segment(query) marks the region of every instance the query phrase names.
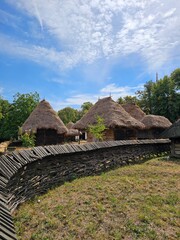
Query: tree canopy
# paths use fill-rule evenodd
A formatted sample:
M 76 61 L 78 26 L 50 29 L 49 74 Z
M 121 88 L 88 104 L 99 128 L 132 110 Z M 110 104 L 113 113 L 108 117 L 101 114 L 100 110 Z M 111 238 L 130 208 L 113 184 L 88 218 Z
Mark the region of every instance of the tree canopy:
M 79 114 L 78 110 L 74 109 L 70 107 L 65 107 L 67 108 L 63 108 L 63 109 L 58 111 L 58 115 L 64 123 L 65 125 L 69 123 L 69 122 L 73 122 L 75 123 L 79 118 Z
M 6 110 L 3 116 L 0 121 L 1 126 L 0 131 L 0 138 L 2 139 L 6 139 L 17 138 L 18 136 L 18 128 L 21 127 L 24 122 L 37 105 L 39 101 L 39 95 L 36 91 L 35 93 L 31 93 L 23 94 L 17 93 L 17 94 L 13 96 L 13 102 L 12 104 L 6 103 Z
M 148 81 L 144 86 L 144 90 L 140 91 L 139 90 L 136 94 L 138 99 L 138 104 L 141 108 L 146 114 L 151 114 L 160 115 L 164 116 L 173 122 L 179 118 L 180 114 L 180 94 L 179 90 L 180 80 L 180 69 L 176 69 L 170 76 L 165 76 L 161 79 L 157 80 L 156 82 Z

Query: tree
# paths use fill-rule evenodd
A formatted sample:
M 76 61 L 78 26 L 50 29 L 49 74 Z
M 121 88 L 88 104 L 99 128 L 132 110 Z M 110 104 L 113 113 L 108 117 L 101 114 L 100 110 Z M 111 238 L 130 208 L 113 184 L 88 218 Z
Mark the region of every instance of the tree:
M 4 118 L 9 109 L 10 105 L 10 103 L 6 100 L 4 100 L 1 96 L 0 99 L 0 120 Z
M 180 68 L 178 68 L 172 72 L 170 78 L 171 76 L 171 78 L 174 83 L 177 90 L 180 90 Z
M 152 103 L 153 107 L 152 109 L 152 113 L 156 115 L 160 115 L 164 116 L 173 122 L 177 119 L 179 114 L 180 114 L 180 95 L 176 90 L 176 85 L 174 81 L 170 78 L 168 76 L 164 76 L 164 78 L 159 80 L 155 83 L 153 88 Z
M 9 139 L 13 138 L 13 139 L 18 137 L 18 128 L 22 126 L 22 125 L 29 116 L 30 114 L 34 109 L 37 105 L 39 101 L 39 95 L 36 91 L 35 93 L 22 94 L 18 93 L 14 96 L 13 97 L 13 102 L 10 106 L 7 113 L 6 114 L 1 123 L 2 125 L 1 124 L 0 134 L 1 138 L 5 139 Z
M 180 69 L 177 69 L 171 73 L 170 78 L 169 76 L 165 76 L 161 79 L 155 82 L 149 81 L 144 85 L 144 90 L 136 92 L 138 99 L 139 103 L 138 103 L 142 110 L 147 114 L 152 114 L 164 116 L 173 122 L 178 119 L 178 118 L 180 114 L 180 94 L 179 90 L 180 80 Z
M 81 106 L 82 111 L 82 115 L 86 114 L 93 105 L 91 102 L 84 102 Z
M 138 106 L 138 100 L 136 96 L 124 96 L 126 97 L 121 98 L 123 97 L 118 98 L 117 102 L 120 104 L 124 104 L 129 103 L 137 104 Z
M 89 125 L 88 128 L 89 132 L 95 137 L 93 138 L 97 139 L 98 141 L 102 141 L 104 137 L 104 130 L 106 130 L 107 129 L 105 125 L 104 124 L 104 119 L 99 116 L 97 116 L 96 119 L 97 123 L 92 125 Z
M 78 110 L 74 109 L 70 107 L 67 107 L 63 109 L 58 111 L 58 115 L 64 123 L 65 124 L 66 124 L 70 122 L 74 122 L 75 123 L 78 119 L 79 121 L 79 114 Z
M 153 113 L 152 112 L 152 100 L 153 90 L 154 82 L 152 82 L 151 80 L 147 82 L 144 86 L 144 90 L 140 91 L 137 91 L 136 93 L 138 100 L 138 104 L 143 111 L 147 114 Z

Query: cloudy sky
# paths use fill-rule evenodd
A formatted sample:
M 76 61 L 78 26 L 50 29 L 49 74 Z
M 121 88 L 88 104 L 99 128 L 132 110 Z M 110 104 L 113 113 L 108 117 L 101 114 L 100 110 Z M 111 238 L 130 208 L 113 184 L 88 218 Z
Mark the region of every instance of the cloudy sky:
M 156 71 L 160 77 L 170 74 L 173 70 L 180 66 L 180 1 L 174 0 L 62 0 L 0 0 L 0 95 L 11 102 L 14 94 L 19 93 L 39 92 L 41 98 L 49 101 L 56 111 L 68 105 L 78 109 L 82 103 L 88 101 L 95 102 L 100 98 L 111 95 L 114 100 L 127 95 L 132 95 L 138 90 L 142 89 L 143 84 L 149 80 L 155 81 Z

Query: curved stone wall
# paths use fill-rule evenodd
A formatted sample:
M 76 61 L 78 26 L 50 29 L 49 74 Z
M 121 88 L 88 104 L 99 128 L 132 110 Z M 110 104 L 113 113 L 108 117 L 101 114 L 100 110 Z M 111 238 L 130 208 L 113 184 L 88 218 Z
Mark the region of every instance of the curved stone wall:
M 155 140 L 136 140 L 89 143 L 81 145 L 54 145 L 42 147 L 36 147 L 30 150 L 24 150 L 4 155 L 0 157 L 0 199 L 1 203 L 0 208 L 0 218 L 3 224 L 0 227 L 2 233 L 5 240 L 10 239 L 16 239 L 13 225 L 10 213 L 21 203 L 37 195 L 43 194 L 49 189 L 62 183 L 73 179 L 79 177 L 98 174 L 113 168 L 124 165 L 142 162 L 153 154 L 158 154 L 162 152 L 169 151 L 170 147 L 170 140 L 165 140 L 157 139 Z

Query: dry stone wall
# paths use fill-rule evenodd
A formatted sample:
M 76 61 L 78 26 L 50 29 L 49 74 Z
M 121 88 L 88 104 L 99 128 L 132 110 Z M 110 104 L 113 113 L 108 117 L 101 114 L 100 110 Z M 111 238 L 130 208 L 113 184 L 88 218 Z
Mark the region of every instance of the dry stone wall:
M 138 140 L 118 141 L 114 141 L 93 143 L 89 143 L 81 145 L 54 145 L 42 147 L 36 147 L 30 150 L 24 150 L 7 154 L 0 157 L 0 219 L 2 223 L 0 226 L 1 234 L 5 240 L 10 239 L 16 239 L 13 225 L 11 215 L 10 213 L 21 203 L 35 196 L 45 193 L 48 189 L 79 177 L 98 174 L 113 168 L 129 164 L 140 163 L 154 154 L 158 154 L 170 150 L 170 140 L 165 140 L 158 139 L 154 140 Z

